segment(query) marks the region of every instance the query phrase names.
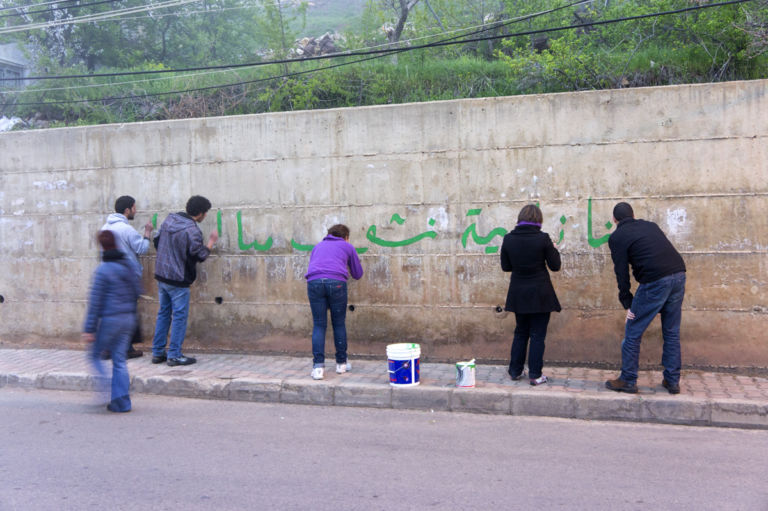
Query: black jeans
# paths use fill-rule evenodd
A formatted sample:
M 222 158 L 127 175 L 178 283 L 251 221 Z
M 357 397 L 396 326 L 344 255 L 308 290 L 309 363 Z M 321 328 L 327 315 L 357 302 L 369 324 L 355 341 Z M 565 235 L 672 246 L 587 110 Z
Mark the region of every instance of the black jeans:
M 545 346 L 545 339 L 550 316 L 550 312 L 529 314 L 515 313 L 516 324 L 510 356 L 509 373 L 512 377 L 519 375 L 523 372 L 526 358 L 527 345 L 530 338 L 530 349 L 528 356 L 529 378 L 534 379 L 538 378 L 542 375 L 543 357 Z

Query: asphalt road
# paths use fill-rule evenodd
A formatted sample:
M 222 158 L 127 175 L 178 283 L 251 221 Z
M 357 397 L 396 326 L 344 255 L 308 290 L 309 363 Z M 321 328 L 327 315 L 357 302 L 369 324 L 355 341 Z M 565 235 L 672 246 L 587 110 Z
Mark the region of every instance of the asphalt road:
M 0 393 L 0 511 L 31 510 L 295 510 L 524 509 L 536 511 L 554 509 L 625 510 L 768 510 L 768 431 L 746 430 L 407 411 L 210 401 L 136 395 L 132 413 L 112 415 L 93 404 L 93 394 L 1 388 Z

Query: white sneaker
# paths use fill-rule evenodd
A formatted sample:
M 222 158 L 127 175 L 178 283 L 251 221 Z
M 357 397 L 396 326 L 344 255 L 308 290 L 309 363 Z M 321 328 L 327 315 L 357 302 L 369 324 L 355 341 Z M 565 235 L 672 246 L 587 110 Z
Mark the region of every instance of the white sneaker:
M 336 373 L 341 374 L 342 374 L 346 372 L 351 371 L 351 363 L 348 362 L 340 364 L 336 364 Z
M 324 368 L 320 367 L 317 367 L 312 369 L 311 375 L 314 380 L 322 380 L 324 377 Z

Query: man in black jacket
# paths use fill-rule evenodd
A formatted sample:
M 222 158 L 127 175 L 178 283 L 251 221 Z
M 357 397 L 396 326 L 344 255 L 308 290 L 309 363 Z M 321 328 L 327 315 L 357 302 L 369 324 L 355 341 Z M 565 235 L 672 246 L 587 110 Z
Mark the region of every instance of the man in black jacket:
M 211 207 L 210 201 L 203 196 L 192 196 L 186 204 L 186 212 L 171 213 L 162 224 L 154 238 L 157 255 L 155 266 L 155 278 L 158 282 L 159 306 L 153 341 L 153 364 L 165 362 L 170 366 L 195 364 L 196 358 L 184 356 L 181 351 L 186 331 L 190 297 L 190 286 L 196 278 L 196 263 L 206 260 L 219 237 L 215 231 L 210 234 L 207 245 L 203 243 L 203 236 L 197 224 L 202 222 Z M 167 354 L 166 349 L 169 327 L 170 329 L 170 343 Z
M 662 364 L 664 368 L 662 385 L 672 394 L 678 394 L 681 363 L 680 338 L 681 308 L 685 292 L 686 268 L 681 256 L 655 223 L 643 220 L 636 220 L 631 205 L 622 201 L 615 206 L 613 212 L 614 222 L 618 224 L 615 232 L 608 238 L 619 290 L 619 300 L 627 311 L 625 323 L 625 335 L 622 345 L 622 363 L 621 374 L 617 379 L 606 381 L 606 388 L 619 392 L 636 393 L 638 372 L 640 344 L 643 333 L 657 314 L 661 314 L 663 341 Z M 628 265 L 632 265 L 632 272 L 639 285 L 634 296 L 631 292 Z

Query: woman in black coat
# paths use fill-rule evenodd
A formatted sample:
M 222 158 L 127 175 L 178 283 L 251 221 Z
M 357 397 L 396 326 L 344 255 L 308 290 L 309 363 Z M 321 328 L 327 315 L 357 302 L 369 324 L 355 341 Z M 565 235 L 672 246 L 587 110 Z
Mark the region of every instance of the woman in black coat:
M 551 282 L 547 267 L 553 271 L 559 271 L 561 266 L 560 254 L 547 233 L 541 231 L 543 216 L 541 210 L 536 205 L 525 205 L 519 213 L 517 226 L 504 237 L 500 255 L 502 271 L 511 272 L 510 282 L 505 309 L 515 313 L 516 321 L 508 371 L 512 380 L 518 380 L 522 377 L 528 344 L 530 338 L 530 350 L 528 354 L 528 362 L 530 385 L 546 383 L 547 377 L 542 375 L 543 357 L 547 328 L 551 312 L 562 310 Z

